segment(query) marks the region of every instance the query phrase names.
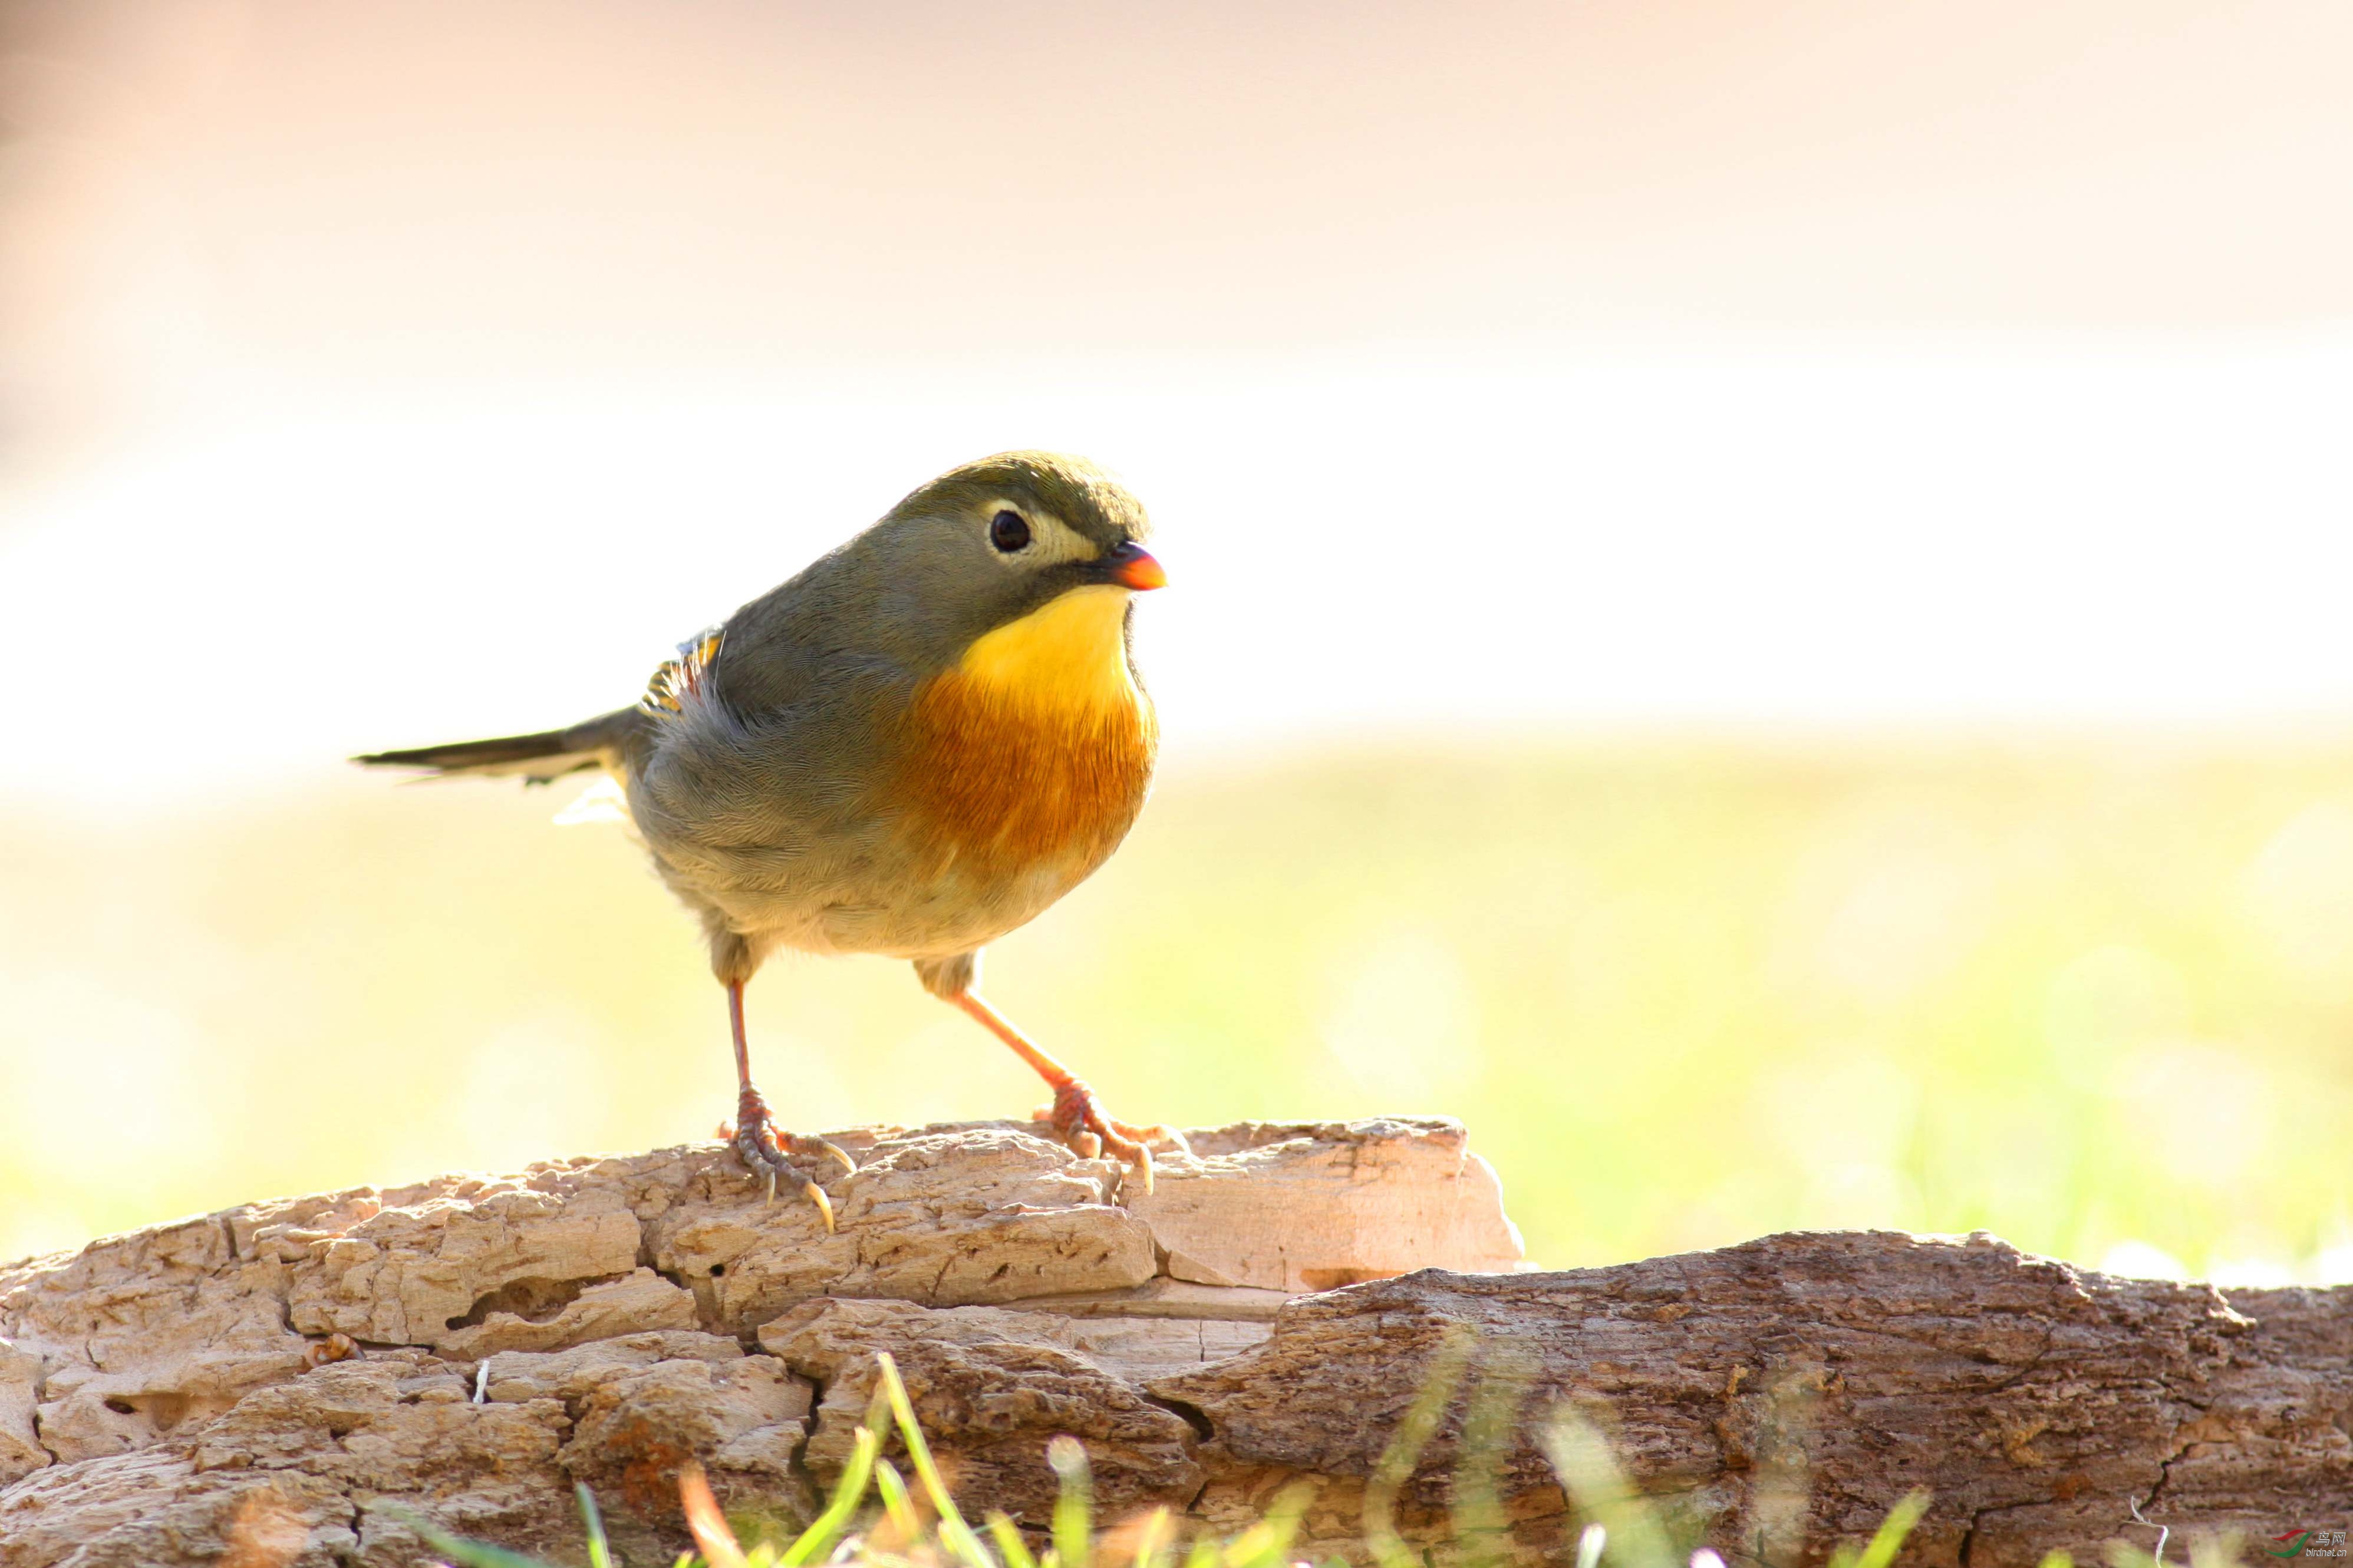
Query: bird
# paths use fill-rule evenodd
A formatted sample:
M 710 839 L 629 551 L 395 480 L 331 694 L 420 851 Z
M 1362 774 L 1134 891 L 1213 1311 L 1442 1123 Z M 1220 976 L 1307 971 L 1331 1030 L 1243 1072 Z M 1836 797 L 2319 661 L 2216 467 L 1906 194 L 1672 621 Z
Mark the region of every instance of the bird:
M 734 1118 L 718 1130 L 773 1202 L 780 1177 L 795 1184 L 833 1230 L 834 1210 L 820 1178 L 857 1169 L 838 1144 L 784 1127 L 754 1081 L 744 1021 L 744 987 L 775 952 L 878 954 L 911 962 L 923 988 L 974 1018 L 1043 1078 L 1054 1098 L 1034 1116 L 1081 1157 L 1114 1156 L 1151 1191 L 1155 1150 L 1190 1152 L 1180 1132 L 1112 1118 L 1091 1087 L 989 1005 L 978 988 L 983 948 L 1043 912 L 1107 861 L 1137 818 L 1150 788 L 1159 742 L 1157 717 L 1133 656 L 1135 596 L 1166 585 L 1145 508 L 1126 487 L 1083 458 L 1015 450 L 953 468 L 908 494 L 864 531 L 676 648 L 635 702 L 562 729 L 364 754 L 353 762 L 439 776 L 516 777 L 533 784 L 594 769 L 608 774 L 660 879 L 700 921 L 714 977 L 724 991 L 739 1089 Z

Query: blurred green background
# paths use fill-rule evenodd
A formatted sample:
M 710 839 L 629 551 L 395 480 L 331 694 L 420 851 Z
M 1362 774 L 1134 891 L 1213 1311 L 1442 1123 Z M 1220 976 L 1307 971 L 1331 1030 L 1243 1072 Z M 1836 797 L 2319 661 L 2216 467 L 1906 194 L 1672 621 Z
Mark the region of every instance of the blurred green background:
M 2353 518 L 2353 205 L 2341 200 L 2353 10 L 2339 0 L 1543 5 L 1119 7 L 1067 1 L 865 10 L 799 0 L 309 6 L 286 0 L 72 0 L 0 12 L 0 660 L 17 683 L 0 763 L 0 1257 L 264 1195 L 705 1137 L 733 1102 L 723 1007 L 691 930 L 616 828 L 549 826 L 569 793 L 360 776 L 340 756 L 565 722 L 630 700 L 672 645 L 792 573 L 945 466 L 1018 446 L 1088 454 L 1148 502 L 1173 584 L 1136 617 L 1169 761 L 1137 836 L 1095 880 L 990 953 L 990 994 L 1135 1120 L 1450 1112 L 1470 1123 L 1540 1262 L 1588 1264 L 1802 1226 L 1979 1226 L 2082 1262 L 2253 1279 L 2352 1278 L 2353 669 L 2343 628 Z M 750 994 L 761 1080 L 799 1126 L 1026 1113 L 1040 1086 L 892 963 L 780 959 Z
M 2339 1147 L 2353 1105 L 2353 744 L 2111 739 L 1374 744 L 1187 767 L 1166 778 L 1130 845 L 1090 885 L 989 952 L 992 997 L 1095 1081 L 1119 1115 L 1187 1123 L 1390 1111 L 1457 1115 L 1498 1170 L 1534 1258 L 1556 1267 L 1609 1261 L 1808 1226 L 1980 1228 L 2082 1262 L 2260 1279 L 2353 1276 L 2353 1190 Z M 549 826 L 572 792 L 469 783 L 406 788 L 358 774 L 300 795 L 131 826 L 19 817 L 0 827 L 0 1256 L 263 1195 L 702 1138 L 733 1103 L 722 1004 L 691 931 L 618 827 Z M 1040 1090 L 1012 1057 L 885 961 L 779 959 L 749 993 L 756 1065 L 773 1100 L 803 1127 L 1025 1114 Z

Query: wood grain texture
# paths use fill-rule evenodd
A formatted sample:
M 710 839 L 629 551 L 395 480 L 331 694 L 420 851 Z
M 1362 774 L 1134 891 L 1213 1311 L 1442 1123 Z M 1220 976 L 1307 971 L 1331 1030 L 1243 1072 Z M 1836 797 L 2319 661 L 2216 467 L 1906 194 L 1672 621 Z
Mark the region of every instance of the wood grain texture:
M 2131 1526 L 2132 1507 L 2180 1531 L 2259 1535 L 2337 1523 L 2353 1506 L 2353 1290 L 2251 1290 L 2112 1279 L 2026 1255 L 1989 1237 L 1933 1239 L 1892 1233 L 1810 1233 L 1608 1268 L 1500 1278 L 1426 1272 L 1293 1302 L 1264 1345 L 1222 1364 L 1150 1384 L 1208 1421 L 1224 1475 L 1195 1506 L 1208 1518 L 1240 1518 L 1273 1475 L 1331 1477 L 1317 1528 L 1339 1534 L 1383 1442 L 1450 1331 L 1475 1333 L 1485 1369 L 1516 1384 L 1525 1412 L 1504 1450 L 1482 1458 L 1498 1470 L 1520 1558 L 1559 1561 L 1575 1521 L 1532 1438 L 1549 1410 L 1577 1409 L 1609 1433 L 1629 1471 L 1692 1539 L 1734 1560 L 1819 1563 L 1835 1540 L 1864 1538 L 1905 1491 L 1925 1488 L 1936 1498 L 1904 1559 L 1916 1564 L 2031 1565 L 2053 1548 L 2098 1561 L 2110 1540 L 2154 1541 Z M 1439 1540 L 1463 1433 L 1460 1404 L 1404 1495 L 1409 1526 L 1449 1562 L 1461 1553 Z
M 1196 1130 L 1149 1197 L 1123 1192 L 1124 1173 L 1004 1123 L 839 1132 L 862 1168 L 834 1189 L 841 1230 L 829 1237 L 805 1205 L 771 1205 L 714 1145 L 258 1204 L 0 1268 L 0 1568 L 187 1568 L 227 1561 L 400 1568 L 430 1561 L 399 1510 L 568 1563 L 579 1555 L 569 1484 L 592 1484 L 632 1559 L 666 1562 L 685 1541 L 668 1486 L 685 1458 L 700 1459 L 732 1510 L 789 1520 L 832 1478 L 869 1394 L 875 1351 L 890 1350 L 963 1497 L 1039 1522 L 1050 1491 L 1045 1440 L 1067 1431 L 1087 1443 L 1112 1510 L 1167 1502 L 1195 1522 L 1236 1529 L 1295 1480 L 1317 1485 L 1300 1555 L 1366 1560 L 1358 1542 L 1366 1478 L 1450 1336 L 1476 1342 L 1477 1364 L 1401 1497 L 1400 1526 L 1431 1562 L 1559 1562 L 1580 1521 L 1535 1445 L 1541 1424 L 1569 1408 L 1601 1428 L 1685 1543 L 1709 1542 L 1732 1563 L 1818 1564 L 1915 1487 L 1936 1497 L 1904 1560 L 1926 1568 L 2028 1568 L 2054 1547 L 2094 1562 L 2114 1538 L 2150 1544 L 2132 1508 L 2179 1531 L 2257 1535 L 2353 1525 L 2353 1289 L 2247 1290 L 2117 1279 L 2025 1255 L 1992 1238 L 1823 1232 L 1571 1273 L 1523 1273 L 1493 1177 L 1453 1122 L 1384 1119 Z M 1465 1541 L 1449 1516 L 1472 1401 L 1513 1414 L 1476 1454 L 1501 1497 L 1493 1534 Z M 307 1352 L 340 1333 L 359 1353 L 318 1366 Z M 267 1540 L 274 1555 L 230 1558 L 233 1542 Z

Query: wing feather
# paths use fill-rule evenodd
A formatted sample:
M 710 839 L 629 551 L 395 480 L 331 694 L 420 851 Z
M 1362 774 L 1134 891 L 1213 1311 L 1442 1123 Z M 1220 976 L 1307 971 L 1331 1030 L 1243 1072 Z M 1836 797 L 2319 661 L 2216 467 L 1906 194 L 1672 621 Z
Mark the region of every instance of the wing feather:
M 703 696 L 710 669 L 719 654 L 724 637 L 723 628 L 712 628 L 678 646 L 676 656 L 665 661 L 654 673 L 638 705 L 640 710 L 659 720 L 673 719 L 683 713 L 688 703 Z

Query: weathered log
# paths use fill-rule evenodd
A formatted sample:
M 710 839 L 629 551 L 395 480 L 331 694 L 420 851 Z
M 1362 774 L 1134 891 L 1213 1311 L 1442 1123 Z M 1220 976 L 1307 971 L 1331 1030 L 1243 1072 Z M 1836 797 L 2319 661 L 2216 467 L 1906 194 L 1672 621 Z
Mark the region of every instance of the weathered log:
M 1585 1412 L 1684 1537 L 1737 1557 L 1813 1563 L 1916 1486 L 1936 1494 L 1909 1560 L 1989 1568 L 2127 1535 L 2135 1505 L 2163 1524 L 2264 1534 L 2353 1521 L 2353 1290 L 2233 1290 L 2106 1279 L 1992 1242 L 1826 1233 L 1570 1274 L 1525 1273 L 1492 1176 L 1451 1122 L 1407 1121 L 1230 1128 L 1193 1134 L 1199 1159 L 1167 1161 L 1153 1193 L 1008 1123 L 840 1134 L 862 1167 L 834 1187 L 838 1234 L 801 1203 L 767 1204 L 715 1145 L 255 1205 L 0 1268 L 0 1568 L 422 1563 L 407 1513 L 562 1562 L 581 1560 L 569 1483 L 587 1480 L 639 1559 L 663 1562 L 682 1542 L 671 1488 L 680 1463 L 699 1458 L 733 1512 L 796 1519 L 836 1471 L 871 1390 L 876 1350 L 892 1351 L 962 1497 L 1039 1521 L 1052 1493 L 1044 1441 L 1065 1431 L 1087 1444 L 1107 1511 L 1158 1505 L 1232 1528 L 1300 1477 L 1320 1483 L 1302 1551 L 1356 1558 L 1366 1477 L 1451 1336 L 1475 1335 L 1476 1368 L 1399 1500 L 1400 1528 L 1442 1563 L 1468 1550 L 1449 1505 L 1461 1466 L 1491 1475 L 1502 1505 L 1482 1543 L 1525 1562 L 1555 1559 L 1577 1521 L 1533 1435 L 1562 1408 Z M 1470 1405 L 1504 1414 L 1484 1447 L 1464 1437 Z
M 1574 1409 L 1607 1431 L 1624 1467 L 1681 1528 L 1729 1558 L 1813 1563 L 1836 1541 L 1866 1537 L 1905 1492 L 1920 1488 L 1935 1499 L 1905 1558 L 1924 1564 L 2032 1564 L 2054 1548 L 2096 1562 L 2113 1539 L 2153 1546 L 2153 1531 L 2127 1530 L 2133 1510 L 2180 1531 L 2253 1536 L 2337 1523 L 2353 1507 L 2353 1289 L 2217 1291 L 2212 1287 L 2112 1279 L 2026 1255 L 1989 1237 L 1925 1238 L 1894 1233 L 1803 1233 L 1615 1268 L 1502 1278 L 1428 1272 L 1292 1303 L 1268 1342 L 1230 1361 L 1147 1384 L 1207 1423 L 1212 1482 L 1193 1508 L 1211 1521 L 1239 1517 L 1258 1499 L 1266 1475 L 1309 1474 L 1360 1482 L 1447 1331 L 1475 1331 L 1490 1369 L 1533 1410 Z M 1559 1561 L 1569 1520 L 1525 1419 L 1502 1452 L 1488 1452 L 1521 1556 Z M 1459 1416 L 1428 1451 L 1407 1500 L 1421 1533 L 1435 1536 L 1461 1446 Z M 1326 1537 L 1347 1530 L 1360 1483 L 1328 1487 L 1313 1523 Z

